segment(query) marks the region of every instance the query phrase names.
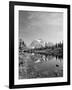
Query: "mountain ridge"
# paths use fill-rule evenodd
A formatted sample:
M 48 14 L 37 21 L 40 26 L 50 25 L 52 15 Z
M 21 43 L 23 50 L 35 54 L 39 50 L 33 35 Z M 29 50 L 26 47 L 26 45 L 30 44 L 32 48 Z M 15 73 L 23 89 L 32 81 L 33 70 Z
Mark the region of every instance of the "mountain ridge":
M 51 42 L 47 42 L 41 39 L 36 39 L 38 40 L 33 40 L 29 46 L 29 48 L 39 48 L 47 46 L 53 46 L 53 43 Z

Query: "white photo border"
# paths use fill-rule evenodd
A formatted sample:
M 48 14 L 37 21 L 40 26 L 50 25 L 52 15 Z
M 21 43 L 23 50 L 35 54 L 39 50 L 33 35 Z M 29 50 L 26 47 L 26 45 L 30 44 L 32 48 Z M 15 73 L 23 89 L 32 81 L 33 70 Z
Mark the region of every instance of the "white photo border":
M 17 5 L 15 6 L 14 7 L 14 38 L 15 36 L 14 45 L 15 49 L 14 50 L 14 85 L 18 85 L 33 84 L 50 83 L 63 82 L 67 82 L 67 8 L 56 8 L 52 7 L 54 8 L 50 7 L 41 7 L 27 6 L 21 6 Z M 24 10 L 29 11 L 41 11 L 45 12 L 43 11 L 48 12 L 63 12 L 63 42 L 64 40 L 63 45 L 64 43 L 63 50 L 63 77 L 49 78 L 34 79 L 19 79 L 18 76 L 19 75 L 18 72 L 19 68 L 18 63 L 19 63 L 18 56 L 19 55 L 18 52 L 18 42 L 19 38 L 18 40 L 19 36 L 19 11 L 22 10 L 26 11 Z

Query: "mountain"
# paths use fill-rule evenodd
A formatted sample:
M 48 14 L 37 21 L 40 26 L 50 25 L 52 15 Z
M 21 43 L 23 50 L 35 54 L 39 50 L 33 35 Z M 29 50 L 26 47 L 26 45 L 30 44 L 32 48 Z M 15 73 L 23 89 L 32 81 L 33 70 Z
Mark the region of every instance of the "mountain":
M 30 48 L 39 48 L 47 46 L 52 46 L 54 44 L 50 42 L 46 42 L 41 39 L 37 39 L 39 40 L 33 40 L 29 47 Z
M 40 48 L 45 46 L 45 42 L 41 39 L 37 39 L 39 40 L 33 40 L 29 47 L 32 48 Z
M 46 47 L 53 46 L 53 43 L 51 42 L 45 42 L 45 45 Z

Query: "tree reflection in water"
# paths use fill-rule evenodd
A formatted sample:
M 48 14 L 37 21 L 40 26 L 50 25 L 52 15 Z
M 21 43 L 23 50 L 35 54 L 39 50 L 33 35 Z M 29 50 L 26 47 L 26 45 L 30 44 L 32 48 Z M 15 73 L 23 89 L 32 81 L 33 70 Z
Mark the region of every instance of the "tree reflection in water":
M 63 57 L 59 56 L 53 56 L 45 54 L 41 54 L 29 53 L 23 53 L 25 54 L 20 54 L 19 57 L 19 79 L 23 79 L 34 78 L 42 78 L 49 77 L 47 78 L 52 77 L 62 77 L 63 75 Z

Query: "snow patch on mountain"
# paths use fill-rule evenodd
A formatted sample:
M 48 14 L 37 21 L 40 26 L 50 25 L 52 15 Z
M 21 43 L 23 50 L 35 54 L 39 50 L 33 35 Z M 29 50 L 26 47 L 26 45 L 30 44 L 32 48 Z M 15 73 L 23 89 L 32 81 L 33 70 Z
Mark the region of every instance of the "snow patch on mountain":
M 47 46 L 52 46 L 54 44 L 50 42 L 47 42 L 41 39 L 36 39 L 38 40 L 33 40 L 30 45 L 29 48 L 34 48 L 32 49 L 37 48 L 39 48 Z

